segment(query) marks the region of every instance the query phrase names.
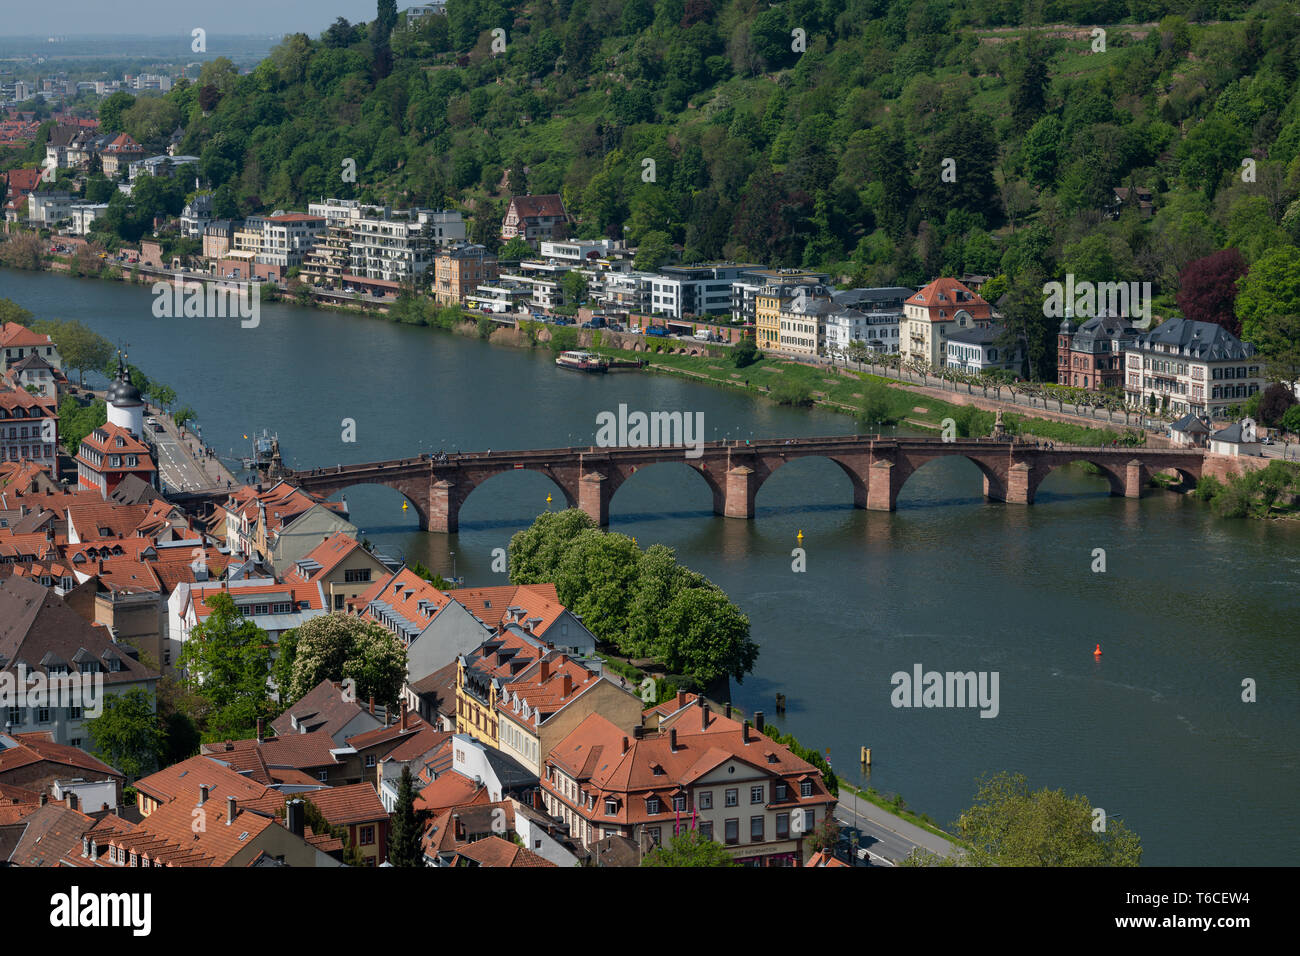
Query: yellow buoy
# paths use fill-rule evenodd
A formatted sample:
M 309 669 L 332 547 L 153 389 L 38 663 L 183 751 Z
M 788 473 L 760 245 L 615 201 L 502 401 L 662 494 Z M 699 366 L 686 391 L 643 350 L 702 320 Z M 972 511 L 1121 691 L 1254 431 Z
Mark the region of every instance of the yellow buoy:
M 797 538 L 800 542 L 804 536 L 802 530 L 799 530 L 797 534 Z
M 408 502 L 404 501 L 403 501 L 401 510 L 404 512 L 408 510 L 409 504 L 408 506 Z

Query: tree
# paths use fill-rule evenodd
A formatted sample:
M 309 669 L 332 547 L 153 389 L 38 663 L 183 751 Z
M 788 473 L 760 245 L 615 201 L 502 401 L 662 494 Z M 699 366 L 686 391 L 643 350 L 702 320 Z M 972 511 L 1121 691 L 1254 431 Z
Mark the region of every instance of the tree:
M 660 230 L 651 230 L 642 235 L 636 249 L 636 256 L 634 264 L 636 269 L 644 271 L 655 271 L 672 257 L 672 240 L 668 233 Z
M 397 15 L 396 0 L 377 0 L 377 14 L 371 39 L 374 50 L 374 70 L 377 79 L 383 79 L 392 72 L 393 60 L 390 42 L 391 35 L 397 23 Z
M 414 806 L 415 792 L 412 774 L 409 765 L 403 765 L 399 782 L 397 799 L 392 816 L 388 844 L 388 863 L 394 867 L 426 867 L 423 856 L 422 843 L 424 812 L 417 812 Z
M 1287 411 L 1298 403 L 1292 388 L 1287 384 L 1275 383 L 1268 386 L 1261 394 L 1258 411 L 1258 415 L 1263 424 L 1270 427 L 1276 427 L 1280 425 Z
M 107 97 L 100 103 L 98 112 L 101 128 L 106 131 L 120 132 L 124 130 L 123 115 L 135 102 L 135 98 L 130 94 L 119 91 Z
M 372 697 L 390 707 L 396 705 L 406 671 L 406 651 L 400 641 L 380 625 L 336 612 L 306 622 L 293 630 L 294 644 L 292 671 L 287 689 L 289 696 L 296 701 L 325 679 L 341 682 L 349 678 L 355 681 L 355 691 L 360 700 Z
M 1228 248 L 1188 263 L 1180 275 L 1176 301 L 1185 318 L 1189 320 L 1216 323 L 1236 335 L 1240 335 L 1241 327 L 1233 308 L 1238 291 L 1237 280 L 1249 270 L 1238 249 Z
M 11 322 L 20 325 L 27 326 L 33 317 L 32 313 L 11 300 L 6 298 L 0 298 L 0 326 Z
M 838 842 L 840 831 L 840 824 L 833 816 L 829 815 L 806 836 L 806 847 L 813 853 L 823 850 L 832 850 Z
M 267 680 L 271 659 L 271 639 L 266 632 L 241 614 L 229 593 L 219 593 L 206 600 L 210 615 L 194 627 L 182 650 L 178 664 L 188 683 L 209 706 L 204 729 L 209 740 L 228 736 L 247 736 L 255 731 L 256 718 L 273 716 Z
M 13 268 L 37 272 L 41 267 L 43 252 L 43 246 L 37 234 L 24 232 L 11 235 L 6 241 L 0 244 L 0 263 Z
M 37 331 L 50 335 L 59 353 L 64 368 L 78 371 L 80 385 L 84 387 L 84 372 L 89 369 L 104 369 L 114 356 L 114 349 L 110 342 L 78 321 L 52 322 L 40 323 Z
M 165 410 L 169 409 L 172 404 L 174 404 L 178 397 L 174 389 L 164 384 L 158 383 L 153 383 L 153 387 L 151 392 L 151 396 L 158 405 Z
M 753 337 L 745 336 L 732 350 L 733 361 L 736 368 L 745 368 L 755 363 L 761 357 Z
M 1050 83 L 1048 64 L 1050 54 L 1045 45 L 1035 40 L 1032 31 L 1019 44 L 1008 78 L 1010 87 L 1009 100 L 1015 125 L 1018 131 L 1028 130 L 1045 110 L 1047 93 Z
M 586 301 L 588 290 L 588 284 L 586 279 L 580 272 L 572 271 L 566 273 L 561 281 L 561 285 L 567 304 L 576 305 Z
M 1241 324 L 1241 339 L 1254 345 L 1273 366 L 1278 378 L 1291 383 L 1300 378 L 1300 250 L 1293 246 L 1284 246 L 1273 250 L 1256 261 L 1249 272 L 1238 281 L 1238 293 L 1234 307 Z
M 718 587 L 711 585 L 680 590 L 660 615 L 658 639 L 654 647 L 655 656 L 664 662 L 671 672 L 689 674 L 707 685 L 726 676 L 734 677 L 738 683 L 752 670 L 758 655 L 758 646 L 750 638 L 750 621 Z
M 508 565 L 510 581 L 515 584 L 527 584 L 551 582 L 569 543 L 585 530 L 597 528 L 595 521 L 579 508 L 570 508 L 556 512 L 549 511 L 539 515 L 530 527 L 515 534 L 511 539 L 508 551 Z
M 969 848 L 962 862 L 974 866 L 1138 866 L 1142 852 L 1139 838 L 1121 821 L 1113 816 L 1105 819 L 1104 829 L 1098 829 L 1093 822 L 1099 819 L 1085 796 L 1066 797 L 1063 791 L 1041 790 L 1031 793 L 1025 775 L 1002 773 L 981 778 L 974 805 L 959 817 L 956 829 Z
M 897 416 L 892 414 L 895 392 L 881 380 L 872 378 L 865 381 L 858 407 L 858 419 L 868 426 L 891 425 L 897 423 Z
M 534 251 L 529 243 L 519 236 L 515 236 L 503 245 L 498 254 L 499 260 L 523 260 L 534 256 Z
M 197 418 L 197 414 L 190 406 L 186 405 L 174 413 L 173 419 L 178 428 L 183 428 L 190 422 Z
M 1283 430 L 1294 435 L 1300 435 L 1300 403 L 1289 407 L 1281 419 L 1280 425 Z
M 110 693 L 103 696 L 101 716 L 86 720 L 85 726 L 93 746 L 93 752 L 109 764 L 122 771 L 129 782 L 153 770 L 164 750 L 165 739 L 151 695 L 141 688 L 136 688 L 124 693 Z
M 665 846 L 658 846 L 645 856 L 641 863 L 641 867 L 734 867 L 738 866 L 731 854 L 720 844 L 694 830 L 683 829 Z

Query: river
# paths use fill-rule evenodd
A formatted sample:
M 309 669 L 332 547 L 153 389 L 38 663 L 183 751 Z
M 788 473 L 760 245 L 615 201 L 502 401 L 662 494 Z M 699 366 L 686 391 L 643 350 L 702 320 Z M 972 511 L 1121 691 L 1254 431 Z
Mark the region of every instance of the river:
M 1064 468 L 1047 477 L 1032 507 L 985 503 L 977 467 L 963 459 L 930 463 L 910 479 L 893 514 L 854 511 L 848 479 L 828 460 L 794 461 L 762 486 L 753 522 L 714 516 L 708 488 L 687 468 L 664 464 L 638 471 L 613 500 L 611 528 L 634 536 L 642 547 L 661 541 L 726 590 L 750 617 L 761 652 L 755 673 L 733 689 L 734 702 L 823 749 L 844 778 L 895 793 L 945 826 L 970 804 L 979 774 L 1002 769 L 1026 773 L 1031 785 L 1080 793 L 1141 835 L 1145 864 L 1290 865 L 1300 850 L 1295 794 L 1300 793 L 1300 670 L 1296 650 L 1300 604 L 1300 524 L 1217 520 L 1195 500 L 1161 492 L 1137 501 L 1109 497 L 1104 480 Z M 543 447 L 592 443 L 597 411 L 618 409 L 703 411 L 706 437 L 810 436 L 851 432 L 852 420 L 824 410 L 795 410 L 679 378 L 636 373 L 589 376 L 557 370 L 551 357 L 377 319 L 278 305 L 264 306 L 258 328 L 242 329 L 238 320 L 157 319 L 146 287 L 0 270 L 0 292 L 44 318 L 79 319 L 116 343 L 128 343 L 131 363 L 170 385 L 197 411 L 205 439 L 221 454 L 247 452 L 243 435 L 265 428 L 278 433 L 289 465 L 313 467 L 438 451 Z M 393 490 L 361 486 L 347 492 L 354 520 L 369 538 L 449 575 L 454 570 L 472 584 L 506 583 L 491 567 L 491 552 L 563 495 L 540 474 L 520 472 L 495 477 L 470 496 L 456 536 L 423 535 Z M 1000 712 L 984 720 L 977 709 L 893 707 L 891 674 L 927 670 L 997 672 Z M 805 573 L 791 571 L 797 532 L 808 555 Z M 865 774 L 858 765 L 859 746 L 872 747 L 875 766 Z M 356 443 L 341 442 L 345 418 L 356 420 Z M 1241 700 L 1246 679 L 1258 685 L 1256 703 Z M 1091 571 L 1096 548 L 1105 549 L 1106 572 Z M 785 717 L 773 713 L 778 691 L 788 699 Z

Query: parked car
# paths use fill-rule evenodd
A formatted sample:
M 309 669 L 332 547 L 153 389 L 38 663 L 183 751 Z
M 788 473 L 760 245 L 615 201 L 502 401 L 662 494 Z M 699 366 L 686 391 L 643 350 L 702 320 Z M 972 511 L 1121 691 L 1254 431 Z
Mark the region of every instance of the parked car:
M 667 337 L 669 333 L 665 327 L 661 326 L 652 326 L 647 328 L 645 334 L 648 336 L 663 337 Z

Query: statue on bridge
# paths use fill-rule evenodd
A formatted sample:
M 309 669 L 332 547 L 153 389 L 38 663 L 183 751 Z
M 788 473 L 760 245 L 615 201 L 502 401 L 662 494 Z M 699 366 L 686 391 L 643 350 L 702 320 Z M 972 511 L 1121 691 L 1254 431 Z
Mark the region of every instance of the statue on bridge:
M 999 408 L 996 412 L 996 416 L 992 434 L 992 438 L 999 441 L 1006 440 L 1007 435 L 1003 420 L 1003 411 Z

